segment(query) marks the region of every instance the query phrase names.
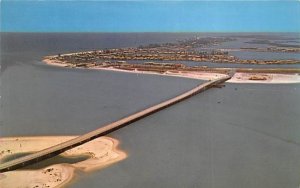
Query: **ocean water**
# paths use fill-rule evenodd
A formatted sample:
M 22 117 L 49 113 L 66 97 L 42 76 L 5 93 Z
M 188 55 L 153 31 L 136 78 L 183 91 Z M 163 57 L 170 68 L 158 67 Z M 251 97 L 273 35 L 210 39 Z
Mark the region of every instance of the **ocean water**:
M 211 89 L 171 107 L 140 120 L 109 135 L 121 141 L 120 148 L 128 153 L 128 158 L 104 169 L 90 173 L 83 173 L 68 187 L 113 187 L 117 188 L 146 187 L 221 187 L 296 188 L 300 183 L 300 84 L 228 84 L 222 89 Z M 147 33 L 123 34 L 68 34 L 52 33 L 36 34 L 32 33 L 22 34 L 5 34 L 1 33 L 1 113 L 0 136 L 57 135 L 76 135 L 85 133 L 113 121 L 177 95 L 201 83 L 197 80 L 169 77 L 90 70 L 67 69 L 45 65 L 40 60 L 45 55 L 91 49 L 127 47 L 156 42 L 172 41 L 190 37 L 196 34 L 151 34 Z

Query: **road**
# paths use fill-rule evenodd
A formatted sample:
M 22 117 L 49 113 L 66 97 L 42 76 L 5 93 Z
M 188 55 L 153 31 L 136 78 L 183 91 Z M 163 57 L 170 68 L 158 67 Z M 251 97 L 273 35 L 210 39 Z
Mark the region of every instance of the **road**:
M 232 77 L 232 73 L 230 75 L 207 82 L 200 85 L 182 94 L 153 106 L 143 110 L 124 118 L 104 126 L 100 128 L 82 135 L 70 140 L 34 153 L 23 157 L 18 158 L 14 160 L 4 163 L 0 165 L 0 172 L 4 172 L 13 170 L 47 159 L 57 155 L 63 152 L 85 143 L 101 136 L 104 136 L 142 118 L 175 104 L 190 97 L 206 90 L 216 85 L 224 82 L 228 80 Z

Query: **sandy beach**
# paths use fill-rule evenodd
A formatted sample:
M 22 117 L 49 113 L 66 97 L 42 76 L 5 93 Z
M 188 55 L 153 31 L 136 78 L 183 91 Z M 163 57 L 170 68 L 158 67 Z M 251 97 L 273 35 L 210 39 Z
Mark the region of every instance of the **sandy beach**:
M 118 140 L 108 137 L 101 137 L 67 151 L 61 154 L 61 156 L 70 158 L 78 156 L 89 156 L 86 160 L 81 161 L 71 164 L 64 163 L 51 165 L 44 168 L 35 170 L 33 169 L 24 169 L 6 172 L 0 174 L 0 187 L 3 188 L 30 187 L 44 187 L 53 188 L 62 187 L 71 182 L 77 170 L 78 171 L 87 172 L 103 168 L 126 158 L 126 153 L 118 149 Z M 47 136 L 43 137 L 18 137 L 0 138 L 0 161 L 2 161 L 6 158 L 12 155 L 18 154 L 38 151 L 74 138 L 76 136 Z
M 296 73 L 297 74 L 292 74 L 258 73 L 244 73 L 236 72 L 230 80 L 226 82 L 233 83 L 248 83 L 271 84 L 283 84 L 296 83 L 300 83 L 300 75 Z M 119 69 L 112 67 L 106 67 L 97 66 L 88 68 L 75 67 L 81 69 L 85 69 L 102 70 L 109 71 L 122 72 L 138 74 L 148 74 L 155 75 L 172 76 L 186 78 L 204 80 L 212 80 L 223 76 L 226 74 L 208 72 L 200 71 L 167 71 L 163 73 L 160 73 L 152 71 L 148 71 L 130 70 Z M 64 67 L 68 67 L 68 64 L 63 63 L 54 61 L 47 58 L 43 60 L 48 65 Z
M 49 65 L 63 67 L 67 67 L 67 65 L 59 62 L 58 60 L 57 62 L 49 59 L 44 59 L 43 61 L 47 64 Z
M 279 74 L 259 73 L 235 73 L 231 79 L 226 82 L 233 83 L 250 83 L 271 84 L 283 84 L 296 83 L 300 83 L 300 75 L 298 74 Z M 134 70 L 134 71 L 118 69 L 110 67 L 111 68 L 96 67 L 94 68 L 90 68 L 88 69 L 93 69 L 104 70 L 122 72 L 140 74 L 150 74 L 167 76 L 171 76 L 187 78 L 193 79 L 206 80 L 211 80 L 225 76 L 225 74 L 216 73 L 202 72 L 192 72 L 182 71 L 174 72 L 168 71 L 164 73 L 153 72 L 149 71 L 140 71 Z
M 255 73 L 235 73 L 233 77 L 228 81 L 226 82 L 237 83 L 253 83 L 272 84 L 285 84 L 296 83 L 300 83 L 300 75 L 298 74 L 275 74 L 259 73 L 261 74 Z

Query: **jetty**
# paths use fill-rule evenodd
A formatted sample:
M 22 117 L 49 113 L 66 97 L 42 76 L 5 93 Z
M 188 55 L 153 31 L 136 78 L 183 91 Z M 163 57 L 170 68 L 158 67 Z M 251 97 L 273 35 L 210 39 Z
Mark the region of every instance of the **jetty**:
M 18 169 L 19 168 L 33 164 L 60 154 L 68 150 L 83 144 L 97 138 L 108 134 L 134 122 L 156 112 L 175 104 L 197 94 L 224 82 L 228 80 L 232 77 L 232 74 L 226 75 L 224 77 L 203 83 L 192 89 L 186 92 L 175 97 L 165 101 L 143 110 L 133 114 L 114 122 L 101 127 L 100 128 L 82 135 L 75 138 L 59 144 L 45 149 L 32 154 L 27 155 L 7 162 L 0 165 L 0 172 L 5 172 Z

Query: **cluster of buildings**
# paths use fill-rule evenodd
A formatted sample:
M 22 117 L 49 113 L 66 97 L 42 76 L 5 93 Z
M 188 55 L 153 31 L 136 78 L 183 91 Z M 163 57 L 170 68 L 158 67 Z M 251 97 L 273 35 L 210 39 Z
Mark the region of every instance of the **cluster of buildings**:
M 222 50 L 202 50 L 206 47 L 218 44 L 222 42 L 234 40 L 230 38 L 218 38 L 210 37 L 208 38 L 196 38 L 175 43 L 152 44 L 135 48 L 129 48 L 111 49 L 99 50 L 84 52 L 67 54 L 55 56 L 52 56 L 50 60 L 56 60 L 74 67 L 106 66 L 106 64 L 112 64 L 117 62 L 116 66 L 123 62 L 134 60 L 150 61 L 154 60 L 165 61 L 188 61 L 205 62 L 228 63 L 257 64 L 289 64 L 296 63 L 295 60 L 242 60 L 234 56 L 229 55 L 228 51 Z M 272 48 L 268 48 L 264 50 L 277 51 L 286 51 L 290 52 L 300 50 L 298 49 Z M 258 48 L 253 48 L 252 50 L 261 50 Z M 249 50 L 248 48 L 244 50 Z

